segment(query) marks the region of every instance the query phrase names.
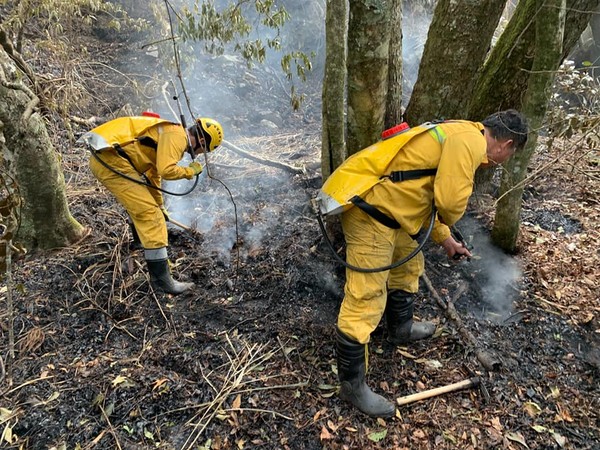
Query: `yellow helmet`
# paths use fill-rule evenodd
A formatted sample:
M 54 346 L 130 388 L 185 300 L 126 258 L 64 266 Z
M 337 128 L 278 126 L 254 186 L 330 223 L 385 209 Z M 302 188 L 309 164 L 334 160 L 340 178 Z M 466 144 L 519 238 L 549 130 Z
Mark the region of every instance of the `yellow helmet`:
M 211 152 L 217 148 L 221 144 L 223 140 L 223 129 L 219 122 L 209 118 L 197 118 L 196 121 L 199 130 L 201 130 L 206 142 L 206 146 L 208 147 L 208 151 Z

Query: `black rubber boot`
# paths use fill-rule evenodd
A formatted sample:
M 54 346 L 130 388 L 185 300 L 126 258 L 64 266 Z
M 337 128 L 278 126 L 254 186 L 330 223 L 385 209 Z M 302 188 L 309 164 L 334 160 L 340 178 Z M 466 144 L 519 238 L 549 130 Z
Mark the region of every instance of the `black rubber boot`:
M 414 341 L 427 338 L 433 335 L 436 329 L 435 323 L 427 322 L 413 322 L 414 299 L 414 295 L 405 291 L 396 289 L 393 289 L 388 292 L 385 312 L 388 334 L 388 341 L 395 345 L 405 344 Z
M 150 274 L 151 282 L 154 288 L 159 289 L 169 294 L 178 295 L 194 287 L 194 283 L 180 282 L 176 281 L 173 279 L 170 271 L 168 259 L 156 260 L 147 260 L 148 269 Z
M 362 412 L 372 417 L 392 417 L 395 413 L 395 407 L 394 403 L 388 401 L 383 397 L 371 391 L 365 382 L 366 370 L 366 360 L 367 352 L 366 345 L 357 342 L 347 337 L 338 328 L 336 342 L 337 350 L 338 372 L 339 380 L 341 384 L 340 394 L 340 398 L 351 403 Z

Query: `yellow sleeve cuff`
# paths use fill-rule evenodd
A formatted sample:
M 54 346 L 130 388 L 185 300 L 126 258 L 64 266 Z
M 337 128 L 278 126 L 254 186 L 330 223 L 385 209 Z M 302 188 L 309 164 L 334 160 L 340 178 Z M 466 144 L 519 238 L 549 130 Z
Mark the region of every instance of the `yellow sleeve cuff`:
M 439 244 L 446 240 L 451 235 L 449 227 L 442 223 L 436 218 L 436 221 L 433 229 L 431 235 L 432 240 L 436 243 Z

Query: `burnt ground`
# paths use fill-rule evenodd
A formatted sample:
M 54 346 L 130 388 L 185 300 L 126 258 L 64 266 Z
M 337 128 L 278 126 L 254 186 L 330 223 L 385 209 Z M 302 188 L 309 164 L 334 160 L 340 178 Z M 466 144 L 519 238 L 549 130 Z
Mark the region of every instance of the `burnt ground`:
M 55 449 L 245 448 L 292 449 L 465 448 L 599 449 L 600 309 L 598 283 L 598 153 L 580 151 L 568 164 L 553 165 L 530 184 L 525 198 L 518 254 L 511 258 L 495 250 L 487 241 L 491 212 L 490 201 L 478 197 L 459 226 L 475 250 L 473 260 L 451 265 L 437 247 L 426 245 L 427 275 L 440 299 L 453 304 L 464 327 L 476 341 L 468 342 L 423 282 L 417 314 L 439 324 L 435 338 L 395 350 L 386 344 L 383 327 L 372 335 L 369 380 L 374 389 L 392 399 L 479 375 L 487 391 L 468 389 L 399 407 L 395 418 L 387 420 L 366 418 L 336 398 L 334 326 L 343 291 L 344 272 L 327 250 L 308 202 L 319 187 L 319 114 L 284 112 L 285 97 L 263 109 L 277 111 L 278 126 L 246 134 L 233 134 L 231 141 L 257 156 L 305 169 L 300 173 L 251 161 L 225 148 L 210 157 L 212 179 L 204 175 L 195 193 L 182 200 L 167 199 L 173 217 L 199 230 L 196 235 L 171 225 L 170 247 L 175 277 L 196 282 L 193 292 L 174 298 L 151 290 L 140 251 L 131 247 L 124 211 L 89 174 L 83 149 L 69 144 L 61 121 L 51 122 L 64 166 L 72 215 L 91 231 L 84 240 L 68 248 L 30 254 L 13 263 L 16 357 L 8 357 L 8 321 L 3 311 L 1 353 L 6 371 L 0 383 L 1 400 L 2 448 Z M 123 105 L 123 96 L 104 88 L 102 107 L 87 114 L 106 116 Z M 476 356 L 476 349 L 484 349 L 500 363 L 496 370 L 486 371 Z M 541 167 L 565 150 L 541 149 L 532 166 Z M 250 111 L 237 122 L 257 120 Z M 261 98 L 274 89 L 262 86 Z M 172 184 L 173 191 L 189 185 Z M 233 119 L 222 113 L 224 124 Z M 76 135 L 86 130 L 75 125 Z

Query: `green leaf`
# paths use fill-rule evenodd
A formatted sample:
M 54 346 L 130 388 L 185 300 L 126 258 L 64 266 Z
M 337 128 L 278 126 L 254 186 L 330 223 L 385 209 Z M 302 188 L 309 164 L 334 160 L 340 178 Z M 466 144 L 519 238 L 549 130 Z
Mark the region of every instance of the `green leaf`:
M 336 375 L 338 375 L 338 368 L 336 364 L 332 364 L 331 367 L 331 371 Z
M 110 417 L 114 411 L 115 404 L 113 403 L 115 402 L 109 402 L 104 409 L 104 414 L 108 417 Z
M 383 430 L 376 432 L 370 433 L 368 436 L 369 439 L 374 442 L 379 442 L 383 440 L 387 435 L 388 430 L 387 429 L 383 429 Z

